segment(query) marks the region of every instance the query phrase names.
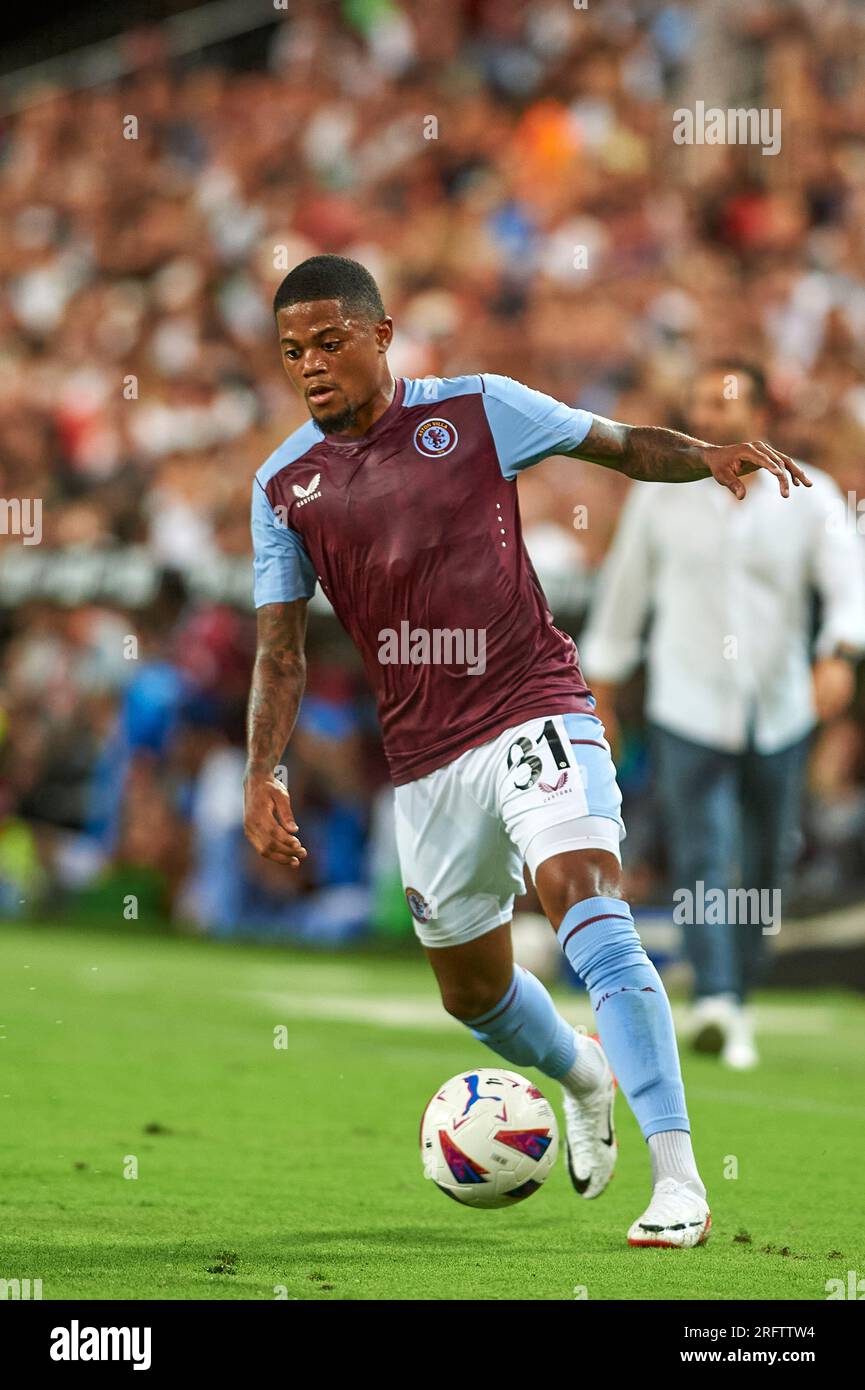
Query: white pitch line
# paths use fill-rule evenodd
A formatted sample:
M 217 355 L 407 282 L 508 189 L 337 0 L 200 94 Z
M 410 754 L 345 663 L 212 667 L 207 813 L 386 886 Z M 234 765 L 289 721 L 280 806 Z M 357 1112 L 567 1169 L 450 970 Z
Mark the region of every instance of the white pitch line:
M 830 1116 L 863 1121 L 865 1114 L 863 1107 L 839 1104 L 801 1097 L 786 1097 L 761 1093 L 753 1094 L 742 1091 L 731 1091 L 703 1087 L 690 1083 L 687 1087 L 687 1097 L 720 1105 L 724 1104 L 749 1107 L 764 1111 L 780 1111 L 804 1113 L 809 1115 Z
M 406 1028 L 421 1031 L 449 1031 L 463 1026 L 446 1013 L 433 997 L 412 997 L 398 999 L 388 996 L 278 992 L 274 991 L 249 991 L 244 997 L 256 999 L 279 1012 L 291 1015 L 338 1021 L 355 1022 L 392 1028 Z M 800 1010 L 788 1005 L 765 1005 L 756 1009 L 756 1030 L 758 1034 L 824 1036 L 832 1031 L 834 1020 L 833 1011 L 828 1007 Z M 563 1017 L 574 1025 L 594 1026 L 590 1010 L 578 1003 L 557 999 L 557 1006 Z M 687 1023 L 689 1008 L 677 1005 L 673 1010 L 675 1024 L 681 1034 Z
M 377 997 L 366 994 L 356 997 L 333 994 L 297 994 L 263 991 L 255 991 L 248 995 L 281 1013 L 327 1020 L 355 1022 L 392 1028 L 405 1028 L 424 1031 L 444 1031 L 462 1026 L 442 1009 L 440 1004 L 427 998 L 395 1000 L 389 997 Z

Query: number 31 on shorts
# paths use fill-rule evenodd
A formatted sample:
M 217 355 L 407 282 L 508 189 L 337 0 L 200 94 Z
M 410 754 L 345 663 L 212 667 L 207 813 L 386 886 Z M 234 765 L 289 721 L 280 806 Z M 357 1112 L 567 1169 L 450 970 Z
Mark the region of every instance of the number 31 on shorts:
M 521 736 L 510 745 L 507 756 L 508 767 L 515 787 L 519 790 L 526 791 L 533 787 L 538 781 L 543 771 L 543 759 L 536 750 L 546 743 L 553 760 L 554 766 L 558 771 L 569 769 L 572 765 L 552 719 L 547 719 L 538 737 L 534 742 L 526 736 Z

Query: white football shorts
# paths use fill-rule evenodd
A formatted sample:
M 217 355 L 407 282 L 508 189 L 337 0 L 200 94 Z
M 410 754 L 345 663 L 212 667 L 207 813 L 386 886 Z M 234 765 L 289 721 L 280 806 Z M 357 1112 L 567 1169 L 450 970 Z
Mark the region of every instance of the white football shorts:
M 626 834 L 620 811 L 622 798 L 603 724 L 595 715 L 574 713 L 532 718 L 463 753 L 445 766 L 395 789 L 396 836 L 404 889 L 417 935 L 425 946 L 451 947 L 471 940 L 511 920 L 515 895 L 525 892 L 523 865 L 527 864 L 533 878 L 540 863 L 558 853 L 589 848 L 607 850 L 620 859 L 619 844 Z

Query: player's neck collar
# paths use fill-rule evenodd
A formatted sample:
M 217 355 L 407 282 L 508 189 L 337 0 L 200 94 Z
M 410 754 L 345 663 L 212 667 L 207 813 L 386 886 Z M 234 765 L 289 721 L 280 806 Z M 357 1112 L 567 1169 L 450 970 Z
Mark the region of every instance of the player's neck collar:
M 333 449 L 348 450 L 362 448 L 378 436 L 393 423 L 400 411 L 405 394 L 406 382 L 404 377 L 397 377 L 393 398 L 387 408 L 368 430 L 359 436 L 343 440 L 326 435 L 316 421 L 316 427 L 322 435 L 323 442 Z

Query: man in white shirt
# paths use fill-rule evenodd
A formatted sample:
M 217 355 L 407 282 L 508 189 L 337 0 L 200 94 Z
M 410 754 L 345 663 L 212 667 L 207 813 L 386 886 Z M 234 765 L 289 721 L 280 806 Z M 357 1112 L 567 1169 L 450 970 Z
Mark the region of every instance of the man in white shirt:
M 845 523 L 842 495 L 828 475 L 809 468 L 814 486 L 783 507 L 771 480 L 756 472 L 743 479 L 747 490 L 743 502 L 704 481 L 689 487 L 632 485 L 580 645 L 582 663 L 614 743 L 614 690 L 639 665 L 648 620 L 646 711 L 651 723 L 658 791 L 666 822 L 676 919 L 684 926 L 685 950 L 694 971 L 693 1043 L 702 1051 L 720 1051 L 728 1065 L 747 1068 L 757 1062 L 750 1011 L 744 1006 L 763 960 L 766 937 L 780 930 L 780 888 L 795 851 L 802 786 L 811 730 L 817 722 L 843 713 L 854 693 L 854 660 L 865 647 L 865 552 L 855 526 Z M 718 442 L 766 436 L 766 390 L 760 370 L 731 360 L 704 370 L 693 383 L 688 426 L 696 436 Z M 813 669 L 810 655 L 814 592 L 822 602 Z

